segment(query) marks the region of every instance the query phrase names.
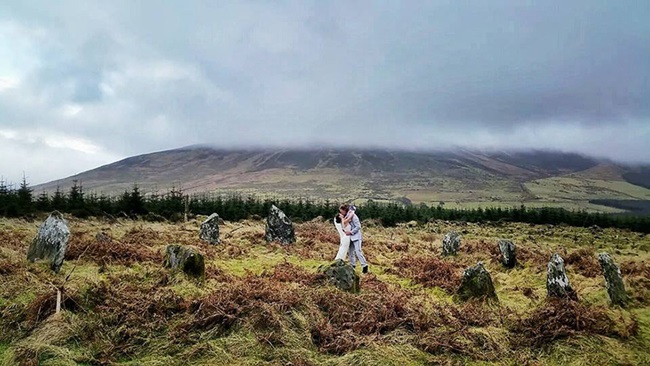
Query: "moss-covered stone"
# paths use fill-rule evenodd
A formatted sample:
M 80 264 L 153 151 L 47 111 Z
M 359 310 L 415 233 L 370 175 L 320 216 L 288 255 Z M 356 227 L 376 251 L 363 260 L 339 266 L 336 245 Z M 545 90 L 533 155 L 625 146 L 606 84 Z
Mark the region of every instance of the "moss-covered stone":
M 296 241 L 294 228 L 290 219 L 280 209 L 273 205 L 267 218 L 265 233 L 265 238 L 267 242 L 273 242 L 275 241 L 285 245 L 293 243 Z
M 562 257 L 555 252 L 547 266 L 547 281 L 546 285 L 547 289 L 547 293 L 549 297 L 562 298 L 567 298 L 577 300 L 577 295 L 570 285 L 568 277 L 566 273 L 565 263 Z
M 446 234 L 442 242 L 442 254 L 445 256 L 453 256 L 457 255 L 458 250 L 460 246 L 461 241 L 461 237 L 459 233 L 455 232 L 451 232 Z
M 33 262 L 40 259 L 46 259 L 50 261 L 50 267 L 55 273 L 59 272 L 62 266 L 70 235 L 70 231 L 66 222 L 61 213 L 54 211 L 48 217 L 39 228 L 37 235 L 33 240 L 28 251 L 27 257 L 29 261 Z
M 501 253 L 501 261 L 503 265 L 507 268 L 514 268 L 516 264 L 516 247 L 512 241 L 502 239 L 498 241 L 499 249 Z
M 173 270 L 181 270 L 189 276 L 202 279 L 205 277 L 205 264 L 203 255 L 201 254 L 193 248 L 174 244 L 166 246 L 166 252 L 164 266 Z
M 358 293 L 360 290 L 359 277 L 351 266 L 342 260 L 337 260 L 328 265 L 323 265 L 319 267 L 318 272 L 324 274 L 330 284 L 331 284 L 342 290 L 354 293 Z
M 608 253 L 599 253 L 598 259 L 604 274 L 605 281 L 608 294 L 613 305 L 625 306 L 629 299 L 627 292 L 626 292 L 619 266 L 616 265 L 611 257 Z
M 484 267 L 483 263 L 480 262 L 475 265 L 464 270 L 460 286 L 456 294 L 457 299 L 464 301 L 472 299 L 491 300 L 497 301 L 498 299 L 490 274 Z
M 217 244 L 220 242 L 219 217 L 218 213 L 213 213 L 201 224 L 200 229 L 200 239 L 208 242 L 211 244 Z

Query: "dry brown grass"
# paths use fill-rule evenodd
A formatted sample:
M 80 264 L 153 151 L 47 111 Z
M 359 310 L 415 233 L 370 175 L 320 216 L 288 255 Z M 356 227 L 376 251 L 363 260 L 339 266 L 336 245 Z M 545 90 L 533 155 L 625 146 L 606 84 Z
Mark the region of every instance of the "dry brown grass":
M 208 332 L 215 335 L 224 335 L 234 327 L 248 325 L 255 330 L 259 340 L 272 344 L 282 344 L 283 335 L 286 331 L 285 316 L 287 312 L 295 310 L 304 305 L 305 298 L 286 283 L 275 281 L 270 277 L 249 275 L 242 278 L 238 278 L 231 282 L 223 285 L 216 291 L 209 295 L 193 301 L 188 307 L 190 317 L 185 319 L 174 331 L 175 336 L 189 340 L 197 331 Z
M 551 343 L 556 340 L 565 338 L 579 334 L 610 336 L 627 338 L 637 334 L 638 325 L 635 319 L 628 325 L 624 325 L 623 330 L 616 324 L 621 322 L 625 324 L 623 319 L 612 319 L 604 308 L 590 306 L 571 300 L 549 300 L 536 309 L 528 316 L 517 319 L 510 329 L 520 336 L 515 339 L 515 345 L 521 347 L 540 347 Z
M 396 260 L 393 264 L 395 269 L 389 269 L 388 272 L 412 279 L 416 283 L 420 284 L 427 287 L 439 287 L 451 292 L 459 287 L 463 265 L 450 261 L 431 256 L 418 256 L 408 255 Z
M 588 248 L 582 248 L 572 252 L 565 257 L 565 261 L 569 269 L 573 272 L 579 273 L 586 277 L 592 278 L 603 274 L 596 257 L 595 251 Z
M 9 249 L 22 253 L 26 254 L 31 240 L 26 232 L 22 231 L 18 231 L 9 229 L 0 229 L 0 246 Z
M 309 222 L 296 225 L 297 244 L 285 246 L 263 242 L 263 222 L 225 223 L 221 245 L 210 245 L 199 241 L 197 222 L 179 224 L 120 221 L 113 226 L 95 222 L 71 221 L 72 239 L 66 259 L 67 271 L 77 265 L 64 297 L 64 311 L 74 322 L 72 338 L 54 346 L 68 361 L 87 364 L 144 363 L 165 364 L 174 359 L 206 364 L 218 357 L 245 364 L 309 364 L 352 362 L 367 364 L 396 363 L 449 363 L 544 364 L 559 347 L 579 354 L 579 340 L 602 340 L 635 353 L 643 346 L 645 304 L 650 303 L 650 268 L 644 258 L 622 255 L 621 269 L 635 301 L 628 309 L 608 309 L 602 288 L 594 295 L 596 263 L 592 259 L 594 251 L 582 242 L 573 245 L 571 228 L 542 229 L 544 237 L 536 237 L 537 226 L 507 224 L 495 227 L 472 224 L 438 223 L 441 227 L 411 228 L 368 228 L 364 248 L 375 272 L 362 277 L 360 294 L 350 294 L 334 288 L 315 270 L 319 264 L 329 262 L 337 249 L 339 238 L 330 222 Z M 29 264 L 23 259 L 34 225 L 26 229 L 12 222 L 9 230 L 0 231 L 0 238 L 10 244 L 0 249 L 0 276 L 5 281 L 0 291 L 0 327 L 10 330 L 0 336 L 0 345 L 15 341 L 26 342 L 53 318 L 55 292 L 51 288 L 52 274 L 44 263 Z M 501 302 L 490 306 L 480 302 L 452 303 L 449 296 L 431 288 L 440 288 L 449 294 L 457 289 L 463 269 L 478 260 L 497 261 L 499 254 L 495 238 L 531 235 L 537 240 L 516 246 L 520 267 L 508 271 L 496 263 L 489 264 Z M 572 282 L 590 303 L 539 301 L 543 290 L 544 270 L 552 252 L 558 250 L 566 258 Z M 198 283 L 160 267 L 161 252 L 167 243 L 194 244 L 206 255 L 206 280 Z M 440 258 L 439 235 L 450 230 L 467 231 L 458 257 Z M 37 364 L 42 356 L 41 345 L 10 344 L 15 361 Z M 623 357 L 614 360 L 619 363 L 634 363 Z M 14 293 L 30 291 L 16 300 Z
M 158 235 L 151 231 L 137 231 L 136 234 L 127 234 L 123 240 L 115 240 L 108 233 L 101 232 L 91 239 L 83 233 L 73 233 L 65 257 L 66 260 L 75 260 L 80 259 L 93 261 L 103 267 L 112 264 L 130 265 L 134 263 L 153 262 L 158 263 L 162 262 L 162 256 L 161 252 L 143 243 L 155 241 L 148 236 L 158 237 Z
M 627 261 L 620 264 L 620 269 L 623 276 L 638 277 L 650 278 L 650 263 L 643 261 Z

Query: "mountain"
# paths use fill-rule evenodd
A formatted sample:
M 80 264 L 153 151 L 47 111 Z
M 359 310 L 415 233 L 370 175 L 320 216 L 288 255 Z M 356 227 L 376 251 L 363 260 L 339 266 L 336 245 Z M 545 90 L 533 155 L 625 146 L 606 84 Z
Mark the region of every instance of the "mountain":
M 172 187 L 179 187 L 189 193 L 207 192 L 255 194 L 259 196 L 296 197 L 342 200 L 397 200 L 402 202 L 438 204 L 442 202 L 448 207 L 468 207 L 501 205 L 558 206 L 599 211 L 616 211 L 620 209 L 590 202 L 596 200 L 650 200 L 650 188 L 646 179 L 650 174 L 650 167 L 633 167 L 576 154 L 545 151 L 513 152 L 481 152 L 462 150 L 450 152 L 424 152 L 340 149 L 269 149 L 227 150 L 201 146 L 189 147 L 135 156 L 63 179 L 34 187 L 38 191 L 68 190 L 74 180 L 80 181 L 86 191 L 118 194 L 136 184 L 145 192 L 157 191 L 163 193 Z

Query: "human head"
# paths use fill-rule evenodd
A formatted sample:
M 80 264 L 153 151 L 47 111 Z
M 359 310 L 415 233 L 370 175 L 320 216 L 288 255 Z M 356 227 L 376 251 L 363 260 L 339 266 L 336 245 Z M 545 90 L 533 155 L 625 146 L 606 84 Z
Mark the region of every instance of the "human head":
M 349 209 L 349 205 L 345 204 L 344 204 L 339 207 L 339 212 L 344 215 L 346 215 L 348 213 Z

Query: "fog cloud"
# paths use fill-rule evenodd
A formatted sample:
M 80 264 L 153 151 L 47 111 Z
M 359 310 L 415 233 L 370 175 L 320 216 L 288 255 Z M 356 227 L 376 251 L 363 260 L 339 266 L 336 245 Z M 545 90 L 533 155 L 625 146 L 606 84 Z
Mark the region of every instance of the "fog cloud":
M 0 4 L 0 174 L 16 182 L 24 172 L 36 183 L 76 173 L 126 156 L 195 144 L 211 144 L 222 147 L 263 146 L 280 147 L 339 146 L 436 149 L 458 147 L 473 149 L 517 149 L 544 148 L 585 153 L 625 161 L 650 162 L 650 1 L 619 2 L 595 0 L 528 2 L 510 1 L 352 2 L 293 2 L 11 1 Z

